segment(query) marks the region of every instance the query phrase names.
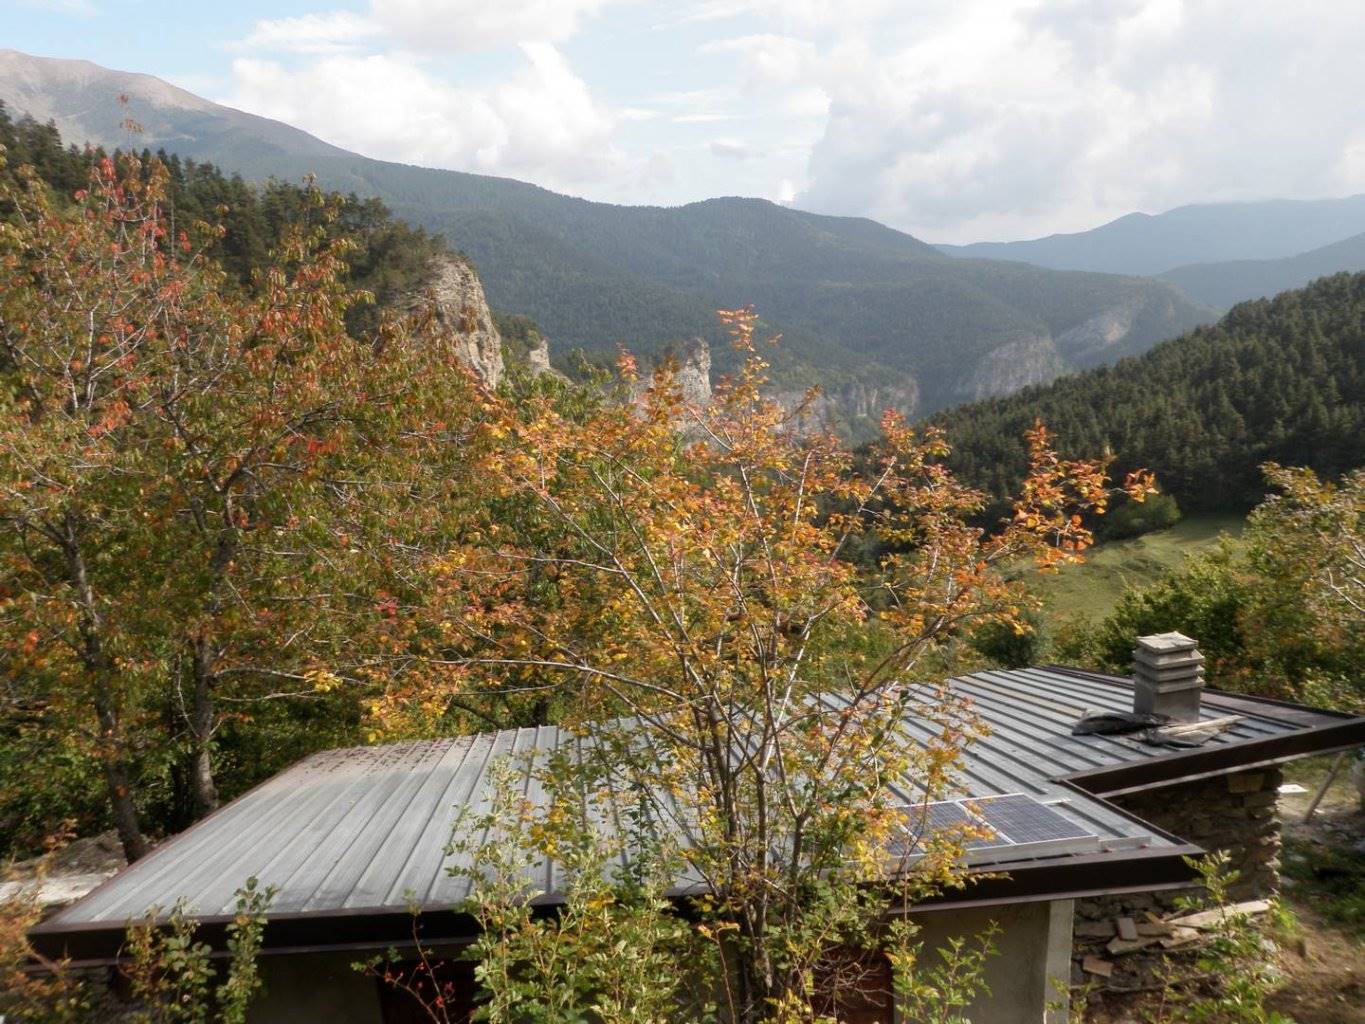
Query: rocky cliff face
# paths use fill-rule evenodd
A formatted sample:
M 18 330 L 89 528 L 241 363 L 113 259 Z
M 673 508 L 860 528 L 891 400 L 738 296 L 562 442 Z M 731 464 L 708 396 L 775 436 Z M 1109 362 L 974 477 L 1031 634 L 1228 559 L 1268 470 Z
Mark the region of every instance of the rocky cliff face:
M 910 416 L 916 411 L 919 401 L 918 383 L 907 375 L 897 375 L 896 379 L 882 383 L 852 382 L 825 388 L 806 407 L 795 424 L 798 431 L 808 433 L 830 429 L 858 435 L 867 433 L 868 427 L 876 424 L 889 407 Z M 673 353 L 677 363 L 677 383 L 685 402 L 696 407 L 708 406 L 712 400 L 711 357 L 707 343 L 701 339 L 695 339 Z M 769 396 L 790 413 L 797 409 L 806 397 L 805 389 L 778 389 L 769 392 Z M 637 398 L 649 384 L 646 378 L 637 386 Z
M 1057 351 L 1057 345 L 1051 337 L 1046 335 L 1026 335 L 1010 341 L 991 351 L 980 359 L 956 389 L 959 397 L 966 402 L 1006 395 L 1033 384 L 1045 383 L 1068 371 L 1070 367 Z
M 712 397 L 711 374 L 711 358 L 708 344 L 702 339 L 696 338 L 672 351 L 671 356 L 676 362 L 676 382 L 684 402 L 691 406 L 704 407 L 710 404 Z M 653 371 L 643 366 L 640 377 L 632 389 L 632 399 L 639 403 L 652 382 Z
M 702 406 L 709 404 L 712 396 L 711 377 L 711 358 L 708 344 L 702 339 L 698 338 L 683 346 L 677 355 L 678 363 L 677 379 L 684 401 L 691 405 Z
M 883 384 L 856 382 L 824 388 L 807 407 L 797 421 L 796 428 L 803 434 L 831 430 L 859 438 L 874 432 L 884 413 L 890 408 L 912 418 L 919 406 L 919 388 L 914 378 L 903 374 Z M 805 399 L 805 391 L 779 390 L 772 397 L 790 413 Z
M 1141 303 L 1137 301 L 1129 301 L 1102 311 L 1069 330 L 1060 333 L 1057 338 L 1057 348 L 1070 359 L 1085 362 L 1101 358 L 1110 349 L 1122 343 L 1132 331 Z
M 496 388 L 503 375 L 502 340 L 495 325 L 480 281 L 471 264 L 454 254 L 443 254 L 433 261 L 433 278 L 422 295 L 415 300 L 414 305 L 428 304 L 439 328 L 451 336 L 459 359 L 473 371 L 488 388 Z
M 1134 294 L 1060 332 L 1019 335 L 986 354 L 960 378 L 953 390 L 953 397 L 964 402 L 1007 395 L 1028 386 L 1048 382 L 1064 374 L 1115 361 L 1124 356 L 1144 352 L 1154 344 L 1181 331 L 1180 312 L 1169 294 Z
M 534 378 L 547 373 L 556 373 L 551 364 L 548 338 L 541 334 L 536 333 L 526 354 L 526 367 Z
M 1079 369 L 1113 362 L 1126 356 L 1141 354 L 1160 342 L 1179 335 L 1192 327 L 1187 309 L 1180 304 L 1178 292 L 1170 290 L 1153 293 L 1136 293 L 1096 314 L 1071 329 L 1059 333 L 1056 338 L 1058 351 L 1072 366 Z M 1217 318 L 1210 309 L 1205 316 L 1196 317 L 1195 323 L 1212 322 Z
M 893 409 L 907 416 L 913 416 L 919 406 L 919 387 L 914 378 L 901 373 L 894 379 L 879 384 L 853 383 L 830 389 L 829 394 L 831 402 L 838 406 L 846 417 L 878 421 L 887 409 Z

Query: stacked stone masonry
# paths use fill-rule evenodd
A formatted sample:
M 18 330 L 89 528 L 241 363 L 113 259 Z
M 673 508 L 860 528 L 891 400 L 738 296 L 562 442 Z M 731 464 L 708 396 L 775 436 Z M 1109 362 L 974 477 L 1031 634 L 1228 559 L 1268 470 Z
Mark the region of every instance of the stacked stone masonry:
M 1229 893 L 1238 902 L 1272 895 L 1278 890 L 1281 828 L 1276 805 L 1283 774 L 1277 766 L 1248 770 L 1113 799 L 1114 803 L 1147 822 L 1208 851 L 1226 850 L 1239 877 Z M 1110 977 L 1096 977 L 1081 968 L 1086 956 L 1106 957 L 1105 945 L 1115 934 L 1115 922 L 1123 916 L 1142 923 L 1151 913 L 1162 917 L 1174 910 L 1177 897 L 1190 894 L 1190 889 L 1115 895 L 1076 902 L 1072 983 L 1089 983 L 1113 990 L 1133 990 L 1151 982 L 1161 957 L 1157 949 L 1118 959 Z
M 1231 867 L 1241 874 L 1231 893 L 1237 900 L 1252 899 L 1272 894 L 1278 890 L 1281 829 L 1276 807 L 1279 787 L 1283 781 L 1281 769 L 1272 766 L 1244 771 L 1115 799 L 1115 803 L 1134 815 L 1208 851 L 1226 850 L 1231 856 Z

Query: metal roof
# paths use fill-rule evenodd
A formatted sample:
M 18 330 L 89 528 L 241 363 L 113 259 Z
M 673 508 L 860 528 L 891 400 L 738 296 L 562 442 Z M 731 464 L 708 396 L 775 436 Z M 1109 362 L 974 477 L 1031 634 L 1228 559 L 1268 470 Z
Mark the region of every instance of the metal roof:
M 1205 689 L 1199 710 L 1202 721 L 1237 715 L 1241 720 L 1197 748 L 1173 749 L 1145 744 L 1135 737 L 1119 735 L 1070 735 L 1073 724 L 1087 713 L 1133 709 L 1133 683 L 1130 679 L 1059 667 L 977 672 L 951 680 L 956 693 L 971 698 L 977 713 L 991 727 L 991 734 L 974 744 L 968 774 L 987 768 L 991 779 L 1001 774 L 1026 780 L 1067 780 L 1097 795 L 1114 796 L 1181 780 L 1365 744 L 1365 719 L 1318 710 L 1284 702 Z M 976 784 L 991 784 L 987 777 Z
M 38 927 L 35 934 L 117 929 L 156 906 L 166 911 L 181 898 L 205 921 L 230 916 L 235 891 L 250 875 L 278 889 L 270 916 L 338 917 L 401 912 L 413 903 L 423 908 L 452 908 L 467 896 L 467 879 L 450 876 L 446 848 L 458 809 L 484 807 L 491 794 L 491 768 L 502 755 L 522 755 L 530 798 L 540 797 L 528 765 L 576 738 L 552 726 L 382 746 L 329 750 L 311 756 L 221 808 Z M 1270 742 L 1309 736 L 1322 747 L 1323 728 L 1356 728 L 1356 742 L 1365 742 L 1365 720 L 1332 716 L 1288 705 L 1211 694 L 1205 698 L 1205 715 L 1244 714 L 1244 720 L 1202 749 L 1170 752 L 1120 737 L 1070 735 L 1071 725 L 1086 711 L 1131 707 L 1131 686 L 1122 680 L 1058 668 L 976 673 L 951 681 L 958 693 L 968 695 L 993 731 L 967 749 L 962 785 L 967 794 L 978 797 L 1022 793 L 1044 803 L 1100 841 L 1101 858 L 1121 859 L 1133 850 L 1172 856 L 1190 848 L 1083 790 L 1087 774 L 1159 766 L 1173 771 L 1215 748 L 1247 761 Z M 538 889 L 553 895 L 559 887 L 553 862 L 532 879 Z M 899 794 L 909 802 L 923 798 L 909 787 Z

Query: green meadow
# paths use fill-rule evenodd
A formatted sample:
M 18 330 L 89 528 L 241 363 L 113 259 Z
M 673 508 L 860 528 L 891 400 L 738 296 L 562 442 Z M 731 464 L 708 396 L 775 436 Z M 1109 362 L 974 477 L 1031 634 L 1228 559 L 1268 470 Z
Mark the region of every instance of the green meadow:
M 1058 618 L 1082 617 L 1100 619 L 1113 608 L 1126 587 L 1140 587 L 1150 584 L 1164 572 L 1178 567 L 1188 558 L 1210 550 L 1222 535 L 1239 536 L 1245 521 L 1237 515 L 1190 515 L 1171 528 L 1137 537 L 1098 545 L 1088 553 L 1084 564 L 1064 568 L 1057 574 L 1042 578 L 1037 585 L 1049 613 Z

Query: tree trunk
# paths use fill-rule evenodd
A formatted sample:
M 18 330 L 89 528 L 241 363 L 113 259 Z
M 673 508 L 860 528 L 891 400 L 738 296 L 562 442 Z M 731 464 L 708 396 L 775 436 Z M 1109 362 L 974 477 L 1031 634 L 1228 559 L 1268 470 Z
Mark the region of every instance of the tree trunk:
M 736 966 L 739 979 L 740 1004 L 739 1009 L 741 1024 L 759 1024 L 770 1019 L 772 1011 L 771 1000 L 777 993 L 769 962 L 764 949 L 765 936 L 755 932 L 751 923 L 741 917 L 739 932 L 742 937 L 737 946 Z
M 100 725 L 100 758 L 104 771 L 104 788 L 109 797 L 109 810 L 113 816 L 113 824 L 123 847 L 123 854 L 130 864 L 146 853 L 149 848 L 138 821 L 138 808 L 132 799 L 132 779 L 119 744 L 119 715 L 106 679 L 97 680 L 94 690 L 94 713 Z M 101 647 L 96 643 L 93 650 L 100 651 Z
M 192 755 L 190 767 L 190 781 L 196 815 L 201 818 L 219 807 L 219 797 L 212 770 L 211 756 L 208 744 L 204 743 L 197 746 Z
M 129 771 L 118 747 L 118 720 L 116 712 L 105 700 L 97 698 L 97 716 L 100 723 L 103 772 L 114 824 L 127 861 L 132 863 L 148 853 L 149 845 L 141 831 Z
M 189 762 L 189 781 L 196 817 L 202 817 L 219 807 L 219 797 L 213 773 L 211 746 L 215 723 L 215 707 L 213 697 L 214 676 L 212 669 L 212 656 L 207 638 L 201 635 L 194 640 L 193 664 L 193 689 L 189 720 L 192 746 Z
M 149 846 L 141 831 L 133 793 L 131 777 L 122 746 L 120 721 L 114 686 L 114 668 L 104 648 L 102 632 L 103 621 L 93 593 L 79 540 L 80 534 L 76 515 L 69 509 L 63 518 L 60 531 L 70 582 L 77 595 L 80 611 L 78 627 L 81 639 L 81 659 L 92 690 L 92 698 L 99 730 L 99 750 L 112 817 L 129 864 L 147 854 Z
M 212 640 L 222 609 L 224 588 L 237 544 L 237 532 L 228 524 L 218 534 L 209 563 L 210 583 L 204 608 L 204 619 L 189 640 L 193 678 L 191 704 L 187 714 L 192 746 L 187 766 L 190 789 L 196 817 L 202 817 L 219 807 L 219 796 L 213 771 L 212 741 L 216 725 L 215 687 L 217 680 L 215 669 L 216 652 Z M 235 516 L 230 497 L 224 511 L 224 523 L 231 524 Z

